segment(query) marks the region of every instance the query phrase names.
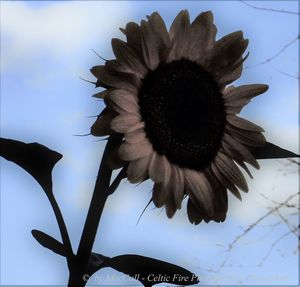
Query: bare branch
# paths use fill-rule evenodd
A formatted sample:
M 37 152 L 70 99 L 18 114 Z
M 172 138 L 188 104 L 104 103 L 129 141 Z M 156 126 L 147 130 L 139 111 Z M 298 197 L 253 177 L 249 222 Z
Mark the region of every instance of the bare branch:
M 249 4 L 249 3 L 242 0 L 240 0 L 241 2 L 249 7 L 253 8 L 254 9 L 266 11 L 271 12 L 282 13 L 295 15 L 299 15 L 300 13 L 292 11 L 282 10 L 281 10 L 270 8 L 261 7 L 255 6 L 251 4 Z
M 284 75 L 294 79 L 299 80 L 300 78 L 299 74 L 298 76 L 296 76 L 291 74 L 277 69 L 275 68 L 274 68 L 276 71 Z
M 299 166 L 300 166 L 300 162 L 294 159 L 290 159 L 290 157 L 288 160 L 293 163 Z
M 289 231 L 285 233 L 272 243 L 272 244 L 266 255 L 265 255 L 261 261 L 258 265 L 259 267 L 262 266 L 262 265 L 267 259 L 271 254 L 275 246 L 283 239 L 290 234 L 293 233 L 297 232 L 297 228 L 293 229 L 295 230 L 289 230 Z
M 289 204 L 288 202 L 284 203 L 281 203 L 277 201 L 271 199 L 262 193 L 261 194 L 258 190 L 257 193 L 259 193 L 262 197 L 271 202 L 277 205 L 280 205 L 281 207 L 285 206 L 284 207 L 293 208 L 297 208 L 299 207 L 295 205 L 297 204 Z M 297 193 L 299 196 L 300 192 Z
M 232 250 L 232 249 L 238 241 L 251 231 L 254 227 L 266 218 L 277 211 L 282 207 L 286 205 L 291 199 L 299 195 L 298 191 L 297 193 L 292 195 L 289 197 L 283 202 L 278 204 L 279 205 L 275 207 L 268 211 L 268 212 L 253 223 L 247 228 L 230 243 L 227 250 L 228 251 Z
M 262 260 L 259 266 L 269 257 L 274 247 L 285 237 L 292 233 L 298 236 L 297 229 L 298 228 L 289 223 L 287 219 L 283 217 L 279 210 L 284 207 L 289 207 L 298 208 L 294 205 L 289 204 L 289 201 L 295 197 L 300 195 L 298 191 L 297 193 L 293 194 L 286 199 L 285 201 L 281 202 L 276 202 L 261 194 L 264 198 L 270 201 L 271 201 L 277 205 L 271 209 L 264 215 L 258 219 L 247 228 L 230 243 L 225 251 L 227 255 L 219 266 L 216 270 L 216 271 L 220 272 L 221 269 L 225 266 L 228 261 L 230 257 L 230 252 L 234 247 L 238 241 L 245 236 L 254 228 L 261 222 L 268 217 L 273 214 L 276 213 L 284 223 L 288 226 L 289 230 L 288 232 L 284 234 L 279 238 L 275 241 L 273 243 L 270 249 Z M 275 224 L 267 226 L 270 227 L 272 231 L 277 225 L 278 227 L 278 222 L 275 223 Z
M 262 227 L 270 228 L 272 230 L 283 222 L 279 221 L 278 222 L 271 224 L 262 225 Z
M 273 60 L 283 53 L 286 49 L 292 45 L 298 40 L 300 39 L 300 35 L 299 35 L 296 37 L 291 41 L 286 44 L 275 54 L 271 57 L 270 57 L 259 63 L 252 66 L 248 66 L 244 68 L 246 69 L 253 68 L 258 66 L 270 63 Z
M 291 232 L 292 233 L 297 237 L 298 237 L 297 228 L 297 227 L 292 225 L 280 212 L 278 209 L 277 212 L 276 212 L 280 218 L 287 226 Z

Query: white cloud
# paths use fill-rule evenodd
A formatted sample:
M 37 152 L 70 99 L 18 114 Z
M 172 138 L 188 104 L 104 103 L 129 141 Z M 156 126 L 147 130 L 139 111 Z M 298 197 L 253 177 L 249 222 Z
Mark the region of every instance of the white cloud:
M 105 38 L 105 41 L 111 37 L 110 33 L 118 32 L 118 27 L 123 26 L 128 18 L 127 11 L 129 6 L 124 2 L 106 2 L 102 1 L 98 2 L 78 1 L 62 2 L 58 1 L 37 9 L 30 6 L 23 2 L 14 2 L 6 1 L 1 3 L 1 43 L 2 67 L 23 61 L 37 52 L 46 51 L 65 55 L 76 52 L 85 47 L 93 41 Z

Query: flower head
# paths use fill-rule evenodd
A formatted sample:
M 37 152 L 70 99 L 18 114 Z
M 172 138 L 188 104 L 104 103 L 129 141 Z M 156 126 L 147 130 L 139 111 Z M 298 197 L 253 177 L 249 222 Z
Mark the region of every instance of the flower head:
M 181 206 L 184 198 L 188 196 L 187 212 L 190 222 L 197 224 L 203 220 L 207 222 L 211 220 L 219 222 L 225 220 L 228 205 L 227 190 L 231 191 L 236 197 L 240 198 L 239 190 L 248 191 L 247 183 L 239 167 L 251 175 L 246 163 L 260 168 L 250 149 L 266 144 L 262 128 L 238 116 L 242 108 L 254 97 L 266 91 L 268 86 L 258 84 L 235 87 L 227 85 L 240 77 L 244 60 L 243 56 L 248 44 L 241 31 L 234 32 L 218 40 L 215 39 L 217 31 L 211 12 L 200 13 L 191 24 L 187 10 L 179 12 L 168 31 L 160 15 L 155 12 L 139 25 L 130 21 L 122 31 L 126 36 L 126 42 L 116 39 L 112 39 L 112 46 L 116 59 L 107 61 L 105 65 L 92 67 L 91 72 L 97 77 L 97 85 L 106 88 L 96 96 L 103 98 L 107 105 L 92 127 L 92 134 L 98 136 L 116 133 L 123 134 L 123 140 L 110 161 L 121 165 L 128 164 L 127 175 L 130 182 L 137 183 L 150 178 L 154 181 L 152 200 L 157 207 L 165 206 L 167 215 L 170 219 Z

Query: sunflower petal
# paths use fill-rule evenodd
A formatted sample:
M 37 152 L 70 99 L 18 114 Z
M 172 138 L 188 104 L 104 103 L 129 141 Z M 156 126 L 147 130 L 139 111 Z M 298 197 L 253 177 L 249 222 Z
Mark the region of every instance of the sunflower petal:
M 145 139 L 145 140 L 141 142 L 136 144 L 122 143 L 122 145 L 120 147 L 119 152 L 120 158 L 126 161 L 130 161 L 145 157 L 150 155 L 153 151 L 152 147 L 149 141 Z
M 137 183 L 141 182 L 147 178 L 148 176 L 148 170 L 151 156 L 146 156 L 135 160 L 134 160 L 130 162 L 127 170 L 128 180 L 132 183 Z
M 171 25 L 169 33 L 171 40 L 172 40 L 176 37 L 180 37 L 184 36 L 186 30 L 185 30 L 187 25 L 189 25 L 189 14 L 188 10 L 181 10 L 180 12 L 175 18 L 172 24 Z M 179 34 L 181 35 L 178 35 Z
M 146 135 L 143 129 L 140 128 L 133 131 L 125 134 L 124 137 L 125 141 L 129 143 L 137 143 L 143 141 L 146 137 Z
M 221 85 L 225 85 L 231 83 L 241 77 L 241 73 L 242 75 L 243 65 L 241 64 L 236 67 L 237 68 L 232 69 L 232 70 L 221 77 L 220 78 L 218 81 Z
M 91 134 L 95 136 L 102 136 L 109 135 L 113 133 L 113 131 L 110 127 L 112 121 L 116 114 L 115 112 L 107 108 L 105 108 L 101 114 L 94 123 L 91 128 Z
M 126 28 L 121 30 L 126 36 L 128 45 L 137 53 L 142 60 L 142 54 L 143 56 L 142 49 L 142 34 L 141 27 L 137 24 L 133 22 L 129 22 L 128 24 L 127 22 Z
M 213 174 L 216 176 L 220 183 L 224 185 L 227 189 L 229 189 L 232 194 L 241 201 L 242 199 L 240 193 L 236 187 L 232 182 L 228 180 L 226 176 L 222 175 L 224 174 L 222 173 L 214 162 L 212 162 L 211 167 Z
M 137 89 L 140 85 L 140 82 L 137 77 L 132 74 L 124 73 L 113 72 L 113 71 L 108 69 L 108 67 L 101 65 L 97 66 L 95 66 L 90 70 L 93 75 L 98 79 L 96 85 L 96 87 L 103 86 L 101 87 L 108 88 L 115 88 L 126 89 L 132 91 L 136 93 Z
M 158 48 L 159 56 L 161 61 L 165 61 L 164 60 L 166 56 L 166 53 L 169 48 L 171 43 L 169 34 L 162 18 L 157 12 L 153 12 L 148 18 L 148 21 L 149 25 L 153 31 L 154 31 L 158 38 L 159 42 Z
M 223 70 L 223 72 L 216 77 L 216 79 L 221 86 L 225 86 L 232 82 L 236 80 L 241 76 L 243 68 L 243 64 L 246 59 L 247 59 L 249 55 L 249 51 L 244 58 L 241 57 L 237 62 L 233 64 L 228 66 L 227 68 Z
M 228 197 L 226 189 L 219 188 L 221 189 L 216 189 L 215 193 L 214 208 L 214 215 L 213 220 L 216 222 L 223 222 L 225 221 L 228 209 Z
M 122 114 L 114 118 L 111 123 L 111 128 L 115 131 L 121 133 L 127 133 L 136 129 L 144 126 L 144 124 L 145 123 L 141 122 L 140 116 L 136 114 L 132 114 L 126 113 L 128 114 Z
M 168 218 L 172 218 L 175 214 L 177 210 L 177 207 L 175 202 L 173 198 L 169 196 L 169 197 L 166 202 L 165 205 L 166 210 L 166 214 Z
M 201 209 L 196 207 L 192 202 L 191 199 L 189 199 L 187 205 L 187 212 L 189 221 L 193 224 L 198 225 L 203 219 L 206 215 Z
M 248 186 L 246 181 L 243 175 L 239 169 L 234 162 L 221 152 L 218 152 L 218 153 L 215 159 L 215 163 L 223 174 L 226 177 L 233 183 L 242 190 L 246 192 L 248 191 Z
M 168 58 L 169 62 L 170 61 L 177 59 L 181 59 L 183 57 L 187 54 L 189 36 L 190 26 L 189 14 L 187 10 L 182 10 L 175 18 L 170 28 L 170 32 L 169 32 L 171 40 L 172 40 L 172 45 Z
M 138 56 L 133 49 L 130 48 L 128 44 L 124 42 L 119 39 L 114 38 L 113 40 L 112 38 L 112 48 L 115 56 L 122 66 L 126 67 L 126 72 L 136 74 L 140 77 L 138 78 L 143 78 L 147 72 L 147 71 L 145 67 L 140 61 Z
M 159 208 L 165 205 L 166 200 L 169 195 L 169 189 L 165 188 L 164 187 L 162 183 L 155 183 L 153 188 L 152 199 L 155 206 Z
M 223 137 L 223 140 L 222 145 L 227 154 L 232 158 L 244 161 L 250 164 L 257 169 L 259 169 L 259 165 L 257 161 L 248 148 L 241 144 L 237 141 L 231 136 L 227 133 L 225 133 Z
M 137 102 L 137 98 L 133 94 L 128 91 L 119 89 L 115 89 L 110 93 L 108 98 L 109 100 L 109 104 L 113 110 L 114 109 L 117 112 L 121 114 L 124 113 L 131 113 L 138 114 L 139 112 L 139 107 Z
M 196 17 L 191 26 L 189 33 L 189 42 L 188 51 L 186 55 L 190 60 L 195 61 L 201 57 L 202 57 L 204 52 L 208 49 L 212 47 L 212 46 L 215 41 L 215 37 L 217 32 L 217 28 L 213 23 L 213 15 L 211 11 L 207 11 L 200 14 Z
M 224 94 L 224 102 L 225 106 L 230 113 L 239 113 L 244 106 L 249 103 L 252 98 L 261 94 L 267 91 L 268 90 L 268 86 L 263 84 L 254 84 L 252 85 L 243 85 L 238 87 L 230 88 L 229 90 L 225 89 Z
M 213 190 L 213 200 L 214 212 L 213 217 L 209 219 L 218 222 L 223 222 L 226 218 L 226 216 L 228 208 L 228 199 L 226 187 L 219 182 L 219 181 L 215 179 L 213 173 L 209 170 L 207 170 L 205 174 L 208 178 L 212 186 Z
M 218 79 L 226 73 L 231 66 L 241 59 L 242 55 L 246 49 L 248 45 L 248 40 L 243 39 L 243 34 L 241 31 L 237 31 L 225 36 L 216 42 L 211 52 L 207 54 L 207 57 L 205 57 L 205 61 L 202 63 L 206 69 L 214 75 L 214 77 Z
M 237 141 L 244 145 L 252 147 L 256 147 L 264 145 L 266 142 L 266 140 L 263 134 L 261 133 L 246 131 L 241 130 L 229 124 L 227 124 L 225 128 L 229 134 L 233 136 Z
M 152 180 L 156 183 L 158 183 L 165 182 L 164 187 L 168 184 L 171 171 L 170 170 L 170 165 L 167 159 L 163 155 L 159 155 L 157 152 L 153 152 L 152 155 L 150 162 L 149 169 L 149 175 Z
M 111 71 L 119 73 L 132 73 L 132 70 L 130 69 L 126 66 L 121 64 L 118 60 L 114 59 L 112 60 L 107 60 L 105 63 L 106 68 Z
M 191 199 L 196 201 L 199 205 L 203 206 L 206 212 L 210 215 L 212 215 L 213 211 L 212 196 L 212 191 L 211 186 L 205 175 L 201 172 L 197 172 L 189 169 L 185 169 L 184 174 L 186 182 L 188 189 L 188 193 Z
M 182 202 L 184 194 L 184 175 L 180 167 L 176 166 L 177 165 L 172 165 L 172 174 L 171 179 L 169 184 L 171 189 L 175 204 L 177 209 L 180 209 L 181 207 Z
M 240 160 L 236 159 L 235 160 L 235 161 L 239 166 L 243 168 L 251 179 L 253 179 L 253 177 L 250 171 L 244 162 Z
M 181 209 L 181 204 L 183 197 L 184 191 L 183 193 L 184 187 L 184 178 L 182 172 L 175 167 L 169 164 L 167 159 L 165 158 L 170 168 L 164 170 L 164 178 L 162 182 L 156 185 L 153 191 L 153 201 L 157 207 L 161 207 L 165 204 L 166 213 L 169 218 L 173 217 L 177 209 Z
M 248 131 L 260 133 L 258 132 L 264 132 L 264 129 L 257 125 L 243 118 L 239 117 L 235 115 L 229 115 L 226 117 L 226 121 L 230 122 L 229 123 L 237 128 Z
M 146 65 L 150 70 L 155 70 L 159 63 L 159 47 L 160 41 L 158 37 L 155 32 L 151 29 L 150 25 L 144 20 L 141 21 L 142 35 L 142 48 L 144 60 Z
M 164 185 L 165 186 L 169 185 L 171 178 L 171 166 L 168 160 L 165 155 L 161 155 L 161 165 L 163 168 L 163 173 L 164 177 L 163 181 Z

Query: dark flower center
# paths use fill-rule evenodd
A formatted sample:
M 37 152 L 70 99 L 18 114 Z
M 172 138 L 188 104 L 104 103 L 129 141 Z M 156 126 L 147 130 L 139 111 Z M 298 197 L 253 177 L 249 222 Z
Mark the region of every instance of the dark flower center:
M 155 150 L 160 154 L 164 154 L 173 163 L 182 167 L 199 170 L 203 169 L 211 163 L 220 147 L 224 129 L 225 119 L 225 115 L 222 96 L 217 83 L 209 73 L 196 63 L 185 59 L 181 59 L 168 63 L 163 63 L 158 66 L 156 70 L 149 72 L 143 81 L 139 94 L 139 102 L 142 118 L 145 123 L 145 131 Z

